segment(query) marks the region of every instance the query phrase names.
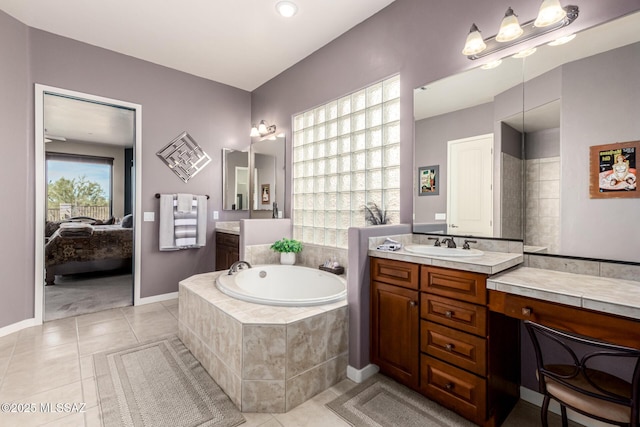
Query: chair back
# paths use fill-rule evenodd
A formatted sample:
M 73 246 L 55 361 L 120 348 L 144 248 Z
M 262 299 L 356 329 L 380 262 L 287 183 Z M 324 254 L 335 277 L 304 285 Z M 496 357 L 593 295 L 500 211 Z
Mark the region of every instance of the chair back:
M 600 341 L 575 334 L 554 329 L 529 321 L 524 322 L 533 343 L 536 355 L 539 389 L 541 393 L 547 394 L 547 381 L 552 380 L 578 393 L 631 408 L 631 425 L 637 425 L 640 394 L 640 350 Z

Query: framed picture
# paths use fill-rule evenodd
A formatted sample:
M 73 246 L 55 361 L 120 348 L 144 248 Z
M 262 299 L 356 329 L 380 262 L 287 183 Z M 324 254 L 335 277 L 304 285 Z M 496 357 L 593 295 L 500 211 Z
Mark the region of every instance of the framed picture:
M 420 167 L 418 171 L 418 196 L 439 195 L 439 183 L 440 179 L 439 172 L 439 165 Z
M 637 162 L 640 158 L 640 141 L 627 142 L 601 145 L 590 147 L 590 198 L 640 198 L 640 193 L 637 187 Z
M 262 184 L 261 187 L 261 203 L 264 204 L 269 204 L 270 202 L 270 184 Z

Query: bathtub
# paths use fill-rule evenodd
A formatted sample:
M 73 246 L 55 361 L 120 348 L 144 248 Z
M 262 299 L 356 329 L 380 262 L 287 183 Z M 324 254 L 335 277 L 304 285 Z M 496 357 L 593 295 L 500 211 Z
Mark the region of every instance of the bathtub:
M 292 265 L 258 265 L 249 269 L 245 269 L 231 275 L 224 273 L 217 278 L 216 285 L 220 291 L 234 298 L 258 304 L 281 306 L 311 306 L 328 304 L 343 300 L 346 296 L 346 281 L 337 275 L 317 269 Z

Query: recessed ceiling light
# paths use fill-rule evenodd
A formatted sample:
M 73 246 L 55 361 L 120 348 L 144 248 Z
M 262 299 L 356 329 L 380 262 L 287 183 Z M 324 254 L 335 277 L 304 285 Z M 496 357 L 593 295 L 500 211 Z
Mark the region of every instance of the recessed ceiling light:
M 576 34 L 573 34 L 566 36 L 558 39 L 547 44 L 550 46 L 559 46 L 567 43 L 574 39 L 576 36 Z
M 281 1 L 276 4 L 276 9 L 281 16 L 288 18 L 294 16 L 297 12 L 298 9 L 296 4 L 290 1 Z
M 529 56 L 536 52 L 537 48 L 534 47 L 534 48 L 527 49 L 517 53 L 512 56 L 514 58 L 524 58 Z

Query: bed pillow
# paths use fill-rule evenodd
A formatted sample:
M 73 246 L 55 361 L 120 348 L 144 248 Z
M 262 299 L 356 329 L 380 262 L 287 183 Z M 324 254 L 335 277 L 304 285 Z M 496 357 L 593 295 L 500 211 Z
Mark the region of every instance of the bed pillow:
M 130 214 L 123 217 L 121 224 L 122 227 L 125 228 L 132 228 L 133 226 L 133 218 L 132 214 Z

